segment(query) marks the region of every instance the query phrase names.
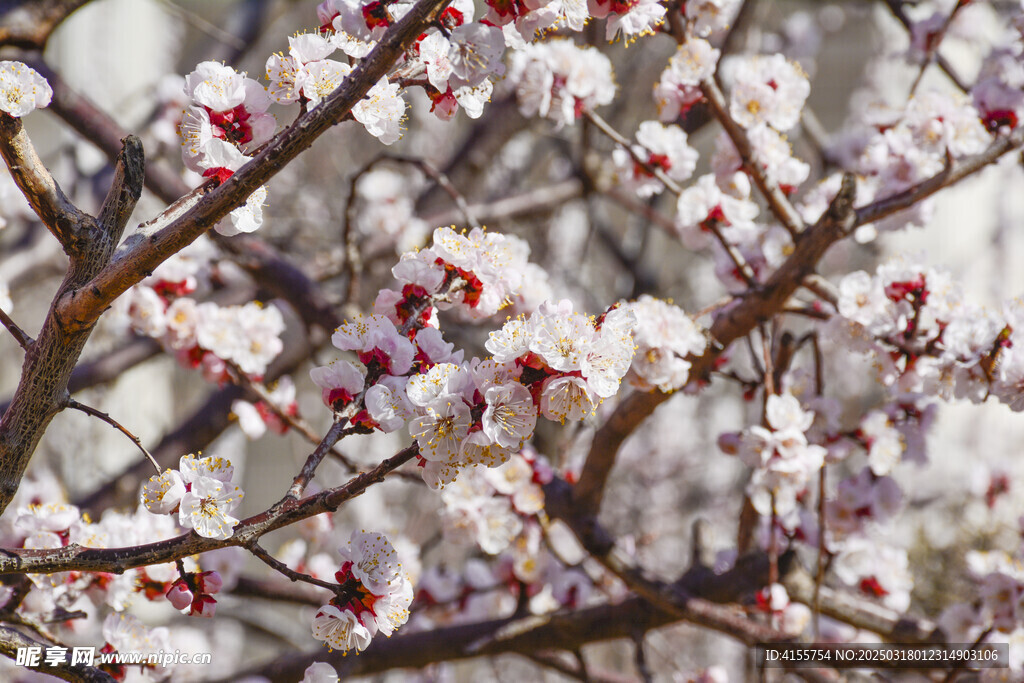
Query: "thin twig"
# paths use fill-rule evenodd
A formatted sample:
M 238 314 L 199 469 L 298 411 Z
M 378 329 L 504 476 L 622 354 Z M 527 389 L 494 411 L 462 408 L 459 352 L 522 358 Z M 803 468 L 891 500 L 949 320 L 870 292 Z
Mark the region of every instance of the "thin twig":
M 683 191 L 682 187 L 668 176 L 659 168 L 653 165 L 633 148 L 633 144 L 612 127 L 608 122 L 594 112 L 587 111 L 582 115 L 604 134 L 621 146 L 629 153 L 633 161 L 658 180 L 671 192 L 678 197 Z M 709 227 L 712 233 L 726 252 L 736 268 L 738 273 L 748 286 L 756 286 L 756 280 L 752 269 L 735 246 L 726 240 L 714 221 L 709 221 Z M 670 230 L 670 234 L 678 234 L 674 225 Z M 647 216 L 654 220 L 654 215 L 647 211 Z
M 18 326 L 2 308 L 0 308 L 0 321 L 7 329 L 26 353 L 29 352 L 34 340 Z
M 326 455 L 341 438 L 355 431 L 346 429 L 349 422 L 349 417 L 336 414 L 335 420 L 330 429 L 307 459 L 299 473 L 295 478 L 284 499 L 292 499 L 296 500 L 301 497 L 305 488 L 312 479 L 318 466 Z M 359 405 L 356 400 L 351 405 Z
M 634 660 L 639 676 L 644 683 L 650 683 L 654 680 L 646 659 L 644 648 L 644 632 L 639 630 L 634 635 L 633 639 L 634 645 Z
M 276 571 L 287 577 L 294 582 L 302 582 L 326 589 L 336 594 L 343 590 L 341 586 L 320 580 L 308 575 L 293 570 L 286 565 L 275 558 L 258 544 L 258 542 L 255 542 L 246 547 L 253 555 Z
M 233 362 L 228 361 L 228 365 L 232 372 L 232 378 L 235 383 L 256 394 L 260 400 L 270 411 L 290 428 L 294 430 L 316 446 L 322 440 L 307 422 L 297 415 L 292 415 L 286 412 L 278 405 L 274 401 L 268 389 L 263 383 L 254 380 L 246 374 Z M 332 446 L 329 452 L 351 471 L 358 471 L 358 467 L 340 450 Z
M 967 93 L 970 89 L 965 82 L 953 68 L 951 64 L 940 54 L 939 55 L 936 49 L 935 62 L 960 91 Z M 903 4 L 902 0 L 883 0 L 893 15 L 906 29 L 908 33 L 912 31 L 912 22 L 903 9 Z
M 599 115 L 591 111 L 585 111 L 582 115 L 603 133 L 624 148 L 633 160 L 636 163 L 662 183 L 668 189 L 677 196 L 682 192 L 681 186 L 669 177 L 659 168 L 653 165 L 634 149 L 634 144 L 619 133 Z
M 952 22 L 959 11 L 965 4 L 959 0 L 938 31 L 932 36 L 926 49 L 925 57 L 921 65 L 918 73 L 910 89 L 908 97 L 913 97 L 927 69 L 934 61 L 942 41 L 945 37 Z
M 118 422 L 112 418 L 108 414 L 84 404 L 68 396 L 65 405 L 67 408 L 74 409 L 100 419 L 102 421 L 119 430 L 132 441 L 152 464 L 159 475 L 162 471 L 154 456 L 144 447 L 140 439 Z
M 243 520 L 235 527 L 232 536 L 227 539 L 206 538 L 192 532 L 158 542 L 122 548 L 90 548 L 73 543 L 64 547 L 47 549 L 4 548 L 0 555 L 0 574 L 31 573 L 53 573 L 67 571 L 108 572 L 121 573 L 131 568 L 169 562 L 185 557 L 229 546 L 245 547 L 265 534 L 320 514 L 336 511 L 341 505 L 365 492 L 370 486 L 382 482 L 388 474 L 418 456 L 418 446 L 413 444 L 385 460 L 371 470 L 357 475 L 341 486 L 324 490 L 298 501 L 286 499 L 257 514 Z

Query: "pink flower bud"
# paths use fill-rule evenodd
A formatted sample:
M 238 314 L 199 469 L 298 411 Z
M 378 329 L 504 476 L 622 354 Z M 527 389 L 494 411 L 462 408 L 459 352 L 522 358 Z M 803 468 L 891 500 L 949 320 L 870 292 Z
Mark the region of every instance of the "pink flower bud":
M 736 432 L 730 432 L 726 433 L 722 433 L 718 439 L 718 446 L 723 453 L 730 455 L 734 455 L 738 453 L 742 440 L 742 438 L 740 434 Z
M 188 608 L 194 599 L 194 595 L 183 580 L 179 579 L 172 584 L 166 595 L 167 598 L 176 609 L 181 610 Z
M 192 601 L 189 615 L 207 618 L 211 618 L 215 615 L 217 601 L 208 595 L 199 595 Z
M 224 582 L 218 572 L 214 571 L 200 573 L 196 577 L 196 585 L 200 592 L 204 594 L 211 595 L 219 592 Z

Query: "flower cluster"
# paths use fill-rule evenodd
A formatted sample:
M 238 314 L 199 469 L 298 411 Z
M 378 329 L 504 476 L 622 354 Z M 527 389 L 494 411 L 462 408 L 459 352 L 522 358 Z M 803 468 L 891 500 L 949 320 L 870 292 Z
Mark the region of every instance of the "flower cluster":
M 814 413 L 803 409 L 798 399 L 791 394 L 773 395 L 768 396 L 765 407 L 765 419 L 767 426 L 753 426 L 738 435 L 726 434 L 720 440 L 720 445 L 726 452 L 736 454 L 754 470 L 747 492 L 753 506 L 761 514 L 766 516 L 777 515 L 784 517 L 796 512 L 798 499 L 824 463 L 827 449 L 809 442 L 806 434 L 814 420 Z
M 341 47 L 337 38 L 341 34 L 301 33 L 289 38 L 289 54 L 273 54 L 266 63 L 267 78 L 270 82 L 269 97 L 279 104 L 301 102 L 310 108 L 316 107 L 343 82 L 353 69 L 352 64 L 326 59 Z M 365 97 L 352 107 L 351 115 L 384 144 L 391 144 L 401 137 L 400 125 L 405 113 L 405 103 L 400 94 L 398 85 L 391 83 L 385 75 L 370 90 Z
M 798 65 L 788 61 L 780 54 L 731 58 L 723 64 L 723 70 L 733 84 L 730 94 L 729 109 L 732 118 L 744 128 L 752 129 L 760 125 L 767 125 L 782 133 L 795 127 L 799 121 L 801 111 L 810 91 L 809 81 Z
M 44 108 L 49 105 L 52 97 L 52 90 L 47 81 L 37 72 L 20 61 L 0 61 L 0 110 L 12 117 L 17 118 L 23 117 L 37 108 Z
M 152 514 L 142 507 L 131 513 L 107 510 L 98 521 L 92 521 L 75 506 L 67 503 L 63 492 L 53 477 L 44 473 L 27 477 L 7 512 L 0 519 L 0 541 L 6 547 L 42 549 L 57 549 L 73 544 L 93 548 L 129 547 L 171 538 L 180 532 L 170 517 Z M 19 612 L 32 618 L 45 619 L 57 609 L 82 610 L 92 615 L 102 605 L 122 613 L 141 595 L 147 600 L 161 602 L 178 573 L 174 562 L 128 569 L 119 574 L 74 571 L 49 574 L 28 574 L 33 589 L 21 604 Z M 188 558 L 185 562 L 190 567 L 195 563 Z
M 413 594 L 412 584 L 404 572 L 395 549 L 385 536 L 378 532 L 353 532 L 347 547 L 341 549 L 342 564 L 335 577 L 340 587 L 339 595 L 318 609 L 312 620 L 312 636 L 333 648 L 346 652 L 350 650 L 363 651 L 378 632 L 390 637 L 394 631 L 408 620 Z
M 240 429 L 249 439 L 260 439 L 268 429 L 278 434 L 285 434 L 290 426 L 281 415 L 295 417 L 299 414 L 294 381 L 287 375 L 280 378 L 267 397 L 269 402 L 261 400 L 253 404 L 243 400 L 235 400 L 232 404 L 232 413 L 237 417 Z
M 388 168 L 376 168 L 362 176 L 356 184 L 356 206 L 354 226 L 358 231 L 361 246 L 368 254 L 380 251 L 394 251 L 399 255 L 425 243 L 430 235 L 430 230 L 425 222 L 415 215 L 415 198 L 423 184 L 411 174 L 397 172 Z
M 210 382 L 221 382 L 228 379 L 227 364 L 232 363 L 248 376 L 259 377 L 265 373 L 268 365 L 284 349 L 280 336 L 285 328 L 283 316 L 278 308 L 253 302 L 242 305 L 221 306 L 213 302 L 198 303 L 193 296 L 209 289 L 215 255 L 209 242 L 200 241 L 160 265 L 149 278 L 129 290 L 115 305 L 137 333 L 159 340 L 167 352 L 175 355 L 182 366 L 200 370 Z
M 493 468 L 507 461 L 532 436 L 538 415 L 557 421 L 578 420 L 593 413 L 599 400 L 614 394 L 627 371 L 633 352 L 632 336 L 633 316 L 627 311 L 614 308 L 597 321 L 575 312 L 568 299 L 558 303 L 546 302 L 532 315 L 509 320 L 499 331 L 492 332 L 485 345 L 494 357 L 468 363 L 442 362 L 410 378 L 405 389 L 407 408 L 411 410 L 410 434 L 417 440 L 424 463 L 423 476 L 432 486 L 440 487 L 454 480 L 462 468 L 479 463 Z
M 606 40 L 613 40 L 620 33 L 628 38 L 653 34 L 656 28 L 662 24 L 666 11 L 665 7 L 655 0 L 589 0 L 588 5 L 591 16 L 598 19 L 608 18 L 606 24 Z
M 545 459 L 527 449 L 512 456 L 501 466 L 493 468 L 473 467 L 464 469 L 452 485 L 446 487 L 441 496 L 445 506 L 443 514 L 445 538 L 454 542 L 467 542 L 477 546 L 486 554 L 495 555 L 505 550 L 521 533 L 531 517 L 543 509 L 544 497 L 540 487 L 551 480 L 553 472 Z
M 443 120 L 451 119 L 461 105 L 470 118 L 477 118 L 482 114 L 484 105 L 490 98 L 493 87 L 490 77 L 503 75 L 504 71 L 503 57 L 505 45 L 502 31 L 494 26 L 472 21 L 473 6 L 471 2 L 458 3 L 458 9 L 450 6 L 450 22 L 455 28 L 446 34 L 439 31 L 432 31 L 418 41 L 418 57 L 426 72 L 429 86 L 426 90 L 432 102 L 431 111 Z
M 616 92 L 610 60 L 593 47 L 581 48 L 569 40 L 559 39 L 541 43 L 530 44 L 512 54 L 509 78 L 515 84 L 519 107 L 524 116 L 537 115 L 551 119 L 561 126 L 573 123 L 582 113 L 611 102 Z
M 679 127 L 674 125 L 667 126 L 655 121 L 645 121 L 640 124 L 636 135 L 637 145 L 632 146 L 632 153 L 622 148 L 614 149 L 612 157 L 618 181 L 625 187 L 632 190 L 642 197 L 649 197 L 665 190 L 662 182 L 655 177 L 654 171 L 661 171 L 669 179 L 679 182 L 687 180 L 696 168 L 698 153 L 688 145 L 686 133 Z
M 1019 639 L 1024 628 L 1024 573 L 1019 557 L 1000 551 L 981 552 L 970 551 L 966 558 L 970 576 L 977 586 L 979 600 L 973 604 L 963 603 L 952 605 L 944 611 L 939 621 L 939 625 L 950 639 L 965 638 L 965 642 L 976 640 L 987 627 Z
M 1024 356 L 1020 351 L 1023 307 L 1016 301 L 1008 302 L 999 313 L 963 301 L 960 291 L 945 271 L 928 267 L 908 257 L 899 257 L 881 265 L 873 276 L 861 271 L 850 274 L 840 282 L 839 315 L 830 325 L 830 329 L 848 346 L 858 351 L 872 353 L 878 362 L 883 383 L 902 391 L 982 402 L 992 395 L 1016 411 L 1023 410 Z
M 317 14 L 321 30 L 329 35 L 334 46 L 350 57 L 359 59 L 367 55 L 391 23 L 401 17 L 411 7 L 410 3 L 385 3 L 377 1 L 345 0 L 326 0 L 317 6 Z
M 225 539 L 230 538 L 239 520 L 230 514 L 238 507 L 244 494 L 241 489 L 230 481 L 234 471 L 230 461 L 212 456 L 198 458 L 193 454 L 182 456 L 177 470 L 171 469 L 150 478 L 143 488 L 141 495 L 141 501 L 149 511 L 155 514 L 178 514 L 178 524 L 187 529 L 193 529 L 201 536 L 208 538 Z
M 699 326 L 676 305 L 643 294 L 638 300 L 624 305 L 637 318 L 633 333 L 636 349 L 628 377 L 629 382 L 640 390 L 649 391 L 656 389 L 666 392 L 685 386 L 689 378 L 690 363 L 686 358 L 690 355 L 698 355 L 704 351 L 707 345 L 707 339 Z
M 276 120 L 267 111 L 271 101 L 262 85 L 228 66 L 215 62 L 202 62 L 186 77 L 184 91 L 191 103 L 184 112 L 180 128 L 183 160 L 188 168 L 206 177 L 214 177 L 223 182 L 250 159 L 247 154 L 271 138 L 276 127 Z
M 683 115 L 704 96 L 700 86 L 701 81 L 711 77 L 718 63 L 720 52 L 704 39 L 692 36 L 673 54 L 654 89 L 654 97 L 658 108 L 660 121 L 671 122 Z
M 941 172 L 952 159 L 979 153 L 986 149 L 992 139 L 978 109 L 965 97 L 925 90 L 900 107 L 873 106 L 865 115 L 867 126 L 846 132 L 846 139 L 838 148 L 842 165 L 860 174 L 857 204 L 868 202 L 898 193 Z M 931 215 L 932 202 L 920 201 L 910 208 L 872 225 L 860 226 L 857 236 L 859 241 L 869 241 L 879 232 L 901 229 L 910 225 L 923 225 Z M 814 221 L 825 211 L 828 201 L 812 190 L 804 200 L 806 207 L 803 211 L 805 220 Z M 839 183 L 839 175 L 834 175 L 822 181 L 827 197 L 832 197 Z
M 524 284 L 530 250 L 526 242 L 517 237 L 475 228 L 466 235 L 449 228 L 439 228 L 434 231 L 431 248 L 404 254 L 392 271 L 395 278 L 404 284 L 402 291 L 382 290 L 375 303 L 375 310 L 391 318 L 398 324 L 404 324 L 417 296 L 432 296 L 441 294 L 446 287 L 450 292 L 432 302 L 440 310 L 456 309 L 461 315 L 473 320 L 481 320 L 494 315 L 510 302 Z M 425 320 L 429 320 L 429 311 L 424 311 Z
M 596 320 L 574 311 L 571 301 L 545 302 L 532 314 L 511 319 L 484 344 L 494 358 L 467 362 L 437 330 L 434 308 L 454 308 L 474 320 L 492 315 L 522 286 L 528 249 L 520 239 L 475 229 L 466 236 L 442 227 L 434 232 L 433 247 L 405 255 L 392 273 L 406 283 L 401 291 L 384 289 L 378 297 L 374 315 L 342 324 L 331 338 L 336 348 L 356 353 L 360 366 L 342 360 L 310 371 L 312 379 L 322 390 L 323 401 L 337 411 L 352 405 L 352 422 L 391 433 L 407 423 L 420 448 L 424 478 L 435 487 L 455 479 L 460 467 L 479 464 L 495 467 L 506 461 L 531 437 L 539 414 L 554 420 L 578 420 L 592 413 L 600 399 L 614 395 L 633 358 L 633 315 L 625 308 L 614 308 Z
M 103 620 L 102 632 L 105 643 L 100 650 L 101 654 L 119 653 L 138 653 L 142 655 L 140 662 L 144 673 L 142 680 L 161 680 L 167 672 L 160 671 L 156 663 L 146 663 L 147 655 L 171 650 L 169 630 L 165 627 L 149 629 L 135 616 L 128 614 L 111 613 Z M 124 664 L 102 664 L 100 668 L 111 675 L 116 680 L 124 680 L 128 673 Z
M 706 38 L 712 34 L 720 32 L 729 28 L 741 4 L 741 0 L 687 0 L 684 7 L 684 14 L 691 31 L 695 35 Z
M 971 90 L 973 101 L 981 115 L 987 129 L 994 132 L 1001 128 L 1014 129 L 1019 125 L 1024 112 L 1024 71 L 1020 69 L 1021 56 L 1024 51 L 1024 41 L 1019 33 L 1017 38 L 1008 44 L 994 48 L 984 60 L 974 86 Z

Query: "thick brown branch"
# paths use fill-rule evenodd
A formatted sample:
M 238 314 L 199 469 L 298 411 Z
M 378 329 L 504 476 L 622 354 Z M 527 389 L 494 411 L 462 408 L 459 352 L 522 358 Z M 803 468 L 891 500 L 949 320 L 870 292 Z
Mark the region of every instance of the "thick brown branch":
M 90 0 L 15 0 L 3 3 L 3 13 L 0 19 L 0 46 L 14 46 L 27 49 L 42 50 L 53 32 L 70 14 Z
M 116 297 L 144 278 L 166 259 L 192 242 L 235 208 L 331 127 L 343 119 L 398 59 L 410 43 L 431 23 L 446 4 L 448 0 L 420 0 L 402 19 L 391 27 L 373 50 L 340 86 L 318 106 L 281 133 L 259 154 L 223 184 L 212 191 L 172 223 L 120 253 L 117 259 L 95 276 L 84 289 L 66 293 L 57 308 L 59 317 L 69 328 L 74 329 L 91 324 Z
M 114 182 L 101 211 L 102 223 L 89 218 L 90 228 L 87 235 L 78 231 L 76 237 L 88 237 L 88 242 L 82 242 L 69 252 L 71 260 L 67 274 L 54 298 L 53 303 L 36 341 L 26 355 L 18 387 L 6 412 L 0 422 L 0 513 L 7 507 L 18 487 L 35 447 L 52 418 L 65 404 L 69 379 L 92 329 L 92 323 L 69 330 L 64 327 L 56 314 L 56 309 L 61 298 L 74 292 L 108 264 L 133 208 L 141 193 L 143 178 L 143 153 L 141 141 L 132 135 L 124 139 L 124 146 L 116 164 Z
M 264 241 L 249 235 L 238 235 L 228 238 L 216 234 L 214 242 L 243 268 L 264 288 L 272 294 L 289 302 L 301 318 L 307 329 L 318 327 L 331 334 L 343 322 L 317 285 L 292 263 Z
M 96 223 L 92 217 L 78 209 L 66 196 L 39 158 L 20 119 L 0 113 L 0 152 L 16 183 L 41 221 L 56 238 L 66 253 L 73 255 L 87 246 L 96 229 Z
M 556 479 L 544 488 L 549 513 L 562 519 L 574 532 L 585 549 L 606 568 L 625 582 L 628 587 L 655 608 L 665 611 L 680 619 L 721 632 L 749 645 L 789 639 L 784 633 L 750 620 L 742 611 L 714 603 L 691 593 L 683 583 L 669 584 L 647 577 L 640 567 L 614 549 L 613 541 L 608 531 L 591 516 L 579 513 L 579 506 L 574 504 L 573 492 L 563 480 Z M 740 596 L 735 592 L 732 599 Z

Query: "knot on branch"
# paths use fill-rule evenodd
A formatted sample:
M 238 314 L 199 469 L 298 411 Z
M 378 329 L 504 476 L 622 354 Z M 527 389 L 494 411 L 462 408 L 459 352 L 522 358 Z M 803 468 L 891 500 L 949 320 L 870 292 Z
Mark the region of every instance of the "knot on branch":
M 856 213 L 853 206 L 856 195 L 856 176 L 850 172 L 845 172 L 842 177 L 840 188 L 819 223 L 835 225 L 845 234 L 849 232 L 856 224 Z
M 122 148 L 117 158 L 114 180 L 98 216 L 101 227 L 115 243 L 119 240 L 125 226 L 141 195 L 145 174 L 145 158 L 144 149 L 140 138 L 134 135 L 129 135 L 122 139 Z

